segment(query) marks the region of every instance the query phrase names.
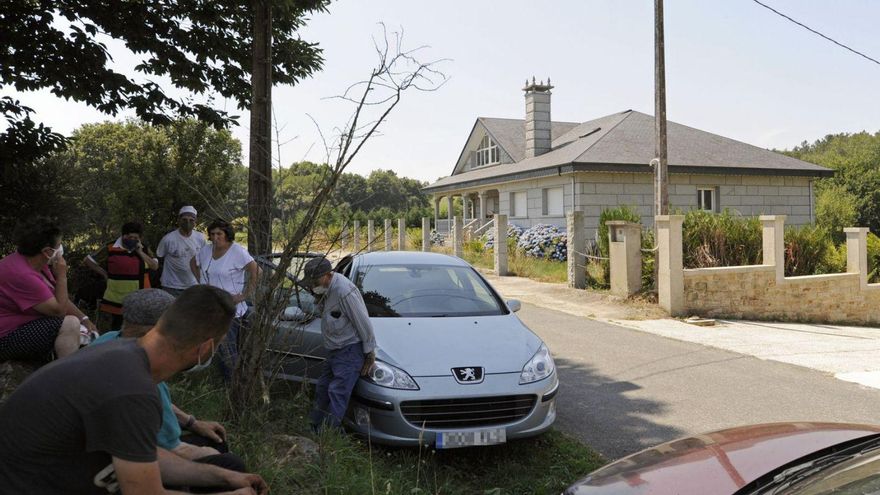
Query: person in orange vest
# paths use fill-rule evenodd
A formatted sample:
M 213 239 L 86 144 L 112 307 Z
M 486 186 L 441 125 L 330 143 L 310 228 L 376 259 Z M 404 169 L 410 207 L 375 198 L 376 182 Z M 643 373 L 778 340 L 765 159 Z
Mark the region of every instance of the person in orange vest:
M 152 252 L 143 242 L 143 226 L 136 222 L 128 222 L 122 226 L 122 235 L 113 242 L 106 245 L 96 252 L 86 257 L 83 263 L 106 280 L 107 284 L 99 309 L 111 315 L 111 330 L 119 330 L 122 324 L 122 299 L 131 292 L 150 287 L 149 270 L 158 270 L 158 260 Z

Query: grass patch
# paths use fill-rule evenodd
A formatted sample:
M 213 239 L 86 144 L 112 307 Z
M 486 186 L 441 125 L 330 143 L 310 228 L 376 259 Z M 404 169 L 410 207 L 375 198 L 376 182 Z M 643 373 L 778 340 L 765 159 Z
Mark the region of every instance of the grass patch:
M 535 438 L 512 441 L 506 445 L 445 451 L 437 451 L 431 448 L 390 448 L 372 445 L 364 439 L 331 432 L 315 436 L 309 432 L 307 415 L 311 402 L 309 391 L 295 384 L 277 383 L 272 390 L 272 402 L 267 411 L 246 415 L 236 422 L 225 421 L 231 449 L 243 457 L 251 471 L 261 474 L 268 481 L 273 493 L 324 494 L 558 494 L 567 486 L 605 463 L 598 454 L 579 442 L 555 430 Z M 228 399 L 225 390 L 217 377 L 184 377 L 171 384 L 175 404 L 200 418 L 221 419 Z M 308 437 L 319 444 L 319 454 L 313 459 L 286 456 L 289 445 L 277 445 L 273 438 L 281 434 Z

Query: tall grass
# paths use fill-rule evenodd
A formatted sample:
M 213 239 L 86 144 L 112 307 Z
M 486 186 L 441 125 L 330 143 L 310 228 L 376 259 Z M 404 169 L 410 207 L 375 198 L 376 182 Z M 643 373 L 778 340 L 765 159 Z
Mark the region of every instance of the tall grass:
M 436 451 L 432 448 L 388 448 L 345 434 L 329 431 L 316 436 L 311 433 L 307 423 L 307 415 L 311 405 L 308 387 L 281 382 L 272 387 L 271 404 L 264 413 L 244 415 L 238 423 L 226 423 L 231 450 L 242 456 L 251 471 L 261 474 L 268 482 L 273 493 L 313 495 L 326 494 L 398 494 L 402 495 L 423 494 L 557 494 L 570 484 L 606 462 L 590 448 L 554 430 L 535 438 L 511 441 L 501 446 Z M 220 419 L 227 396 L 218 376 L 196 376 L 175 381 L 172 385 L 174 402 L 184 410 L 204 419 Z M 318 454 L 312 458 L 289 455 L 290 443 L 283 435 L 306 437 L 318 443 Z
M 683 228 L 683 239 L 684 267 L 689 268 L 696 268 L 761 264 L 762 236 L 762 225 L 758 218 L 737 216 L 726 210 L 720 214 L 694 210 L 686 213 Z

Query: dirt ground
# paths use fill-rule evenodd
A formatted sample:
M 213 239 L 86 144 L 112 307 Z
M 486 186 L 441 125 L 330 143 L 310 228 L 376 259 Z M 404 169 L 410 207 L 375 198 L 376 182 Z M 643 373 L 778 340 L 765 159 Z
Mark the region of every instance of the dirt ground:
M 579 316 L 603 320 L 641 320 L 667 318 L 667 314 L 659 308 L 656 302 L 643 297 L 622 298 L 603 291 L 572 289 L 563 284 L 541 282 L 519 277 L 499 277 L 491 271 L 481 269 L 481 274 L 507 299 L 517 299 L 522 302 Z

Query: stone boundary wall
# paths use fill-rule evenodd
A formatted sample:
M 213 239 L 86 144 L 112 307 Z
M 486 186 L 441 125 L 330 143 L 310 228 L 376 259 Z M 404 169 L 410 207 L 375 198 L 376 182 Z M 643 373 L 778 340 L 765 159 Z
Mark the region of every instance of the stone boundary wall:
M 658 298 L 662 307 L 675 316 L 694 315 L 743 319 L 775 320 L 872 325 L 880 325 L 880 284 L 867 284 L 867 228 L 847 228 L 847 273 L 793 277 L 784 277 L 784 228 L 785 216 L 762 216 L 763 232 L 763 265 L 693 269 L 682 269 L 681 228 L 683 217 L 674 215 L 657 217 L 658 233 Z

